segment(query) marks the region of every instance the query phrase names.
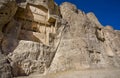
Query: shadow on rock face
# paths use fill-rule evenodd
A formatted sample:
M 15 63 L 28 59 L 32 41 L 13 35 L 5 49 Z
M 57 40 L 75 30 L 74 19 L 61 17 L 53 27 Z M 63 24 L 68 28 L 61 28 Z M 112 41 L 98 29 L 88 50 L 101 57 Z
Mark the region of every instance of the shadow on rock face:
M 0 0 L 0 78 L 12 78 L 11 69 L 10 63 L 8 62 L 7 58 L 4 54 L 2 50 L 2 45 L 3 41 L 6 36 L 5 31 L 4 33 L 4 29 L 11 20 L 12 22 L 14 18 L 12 17 L 15 15 L 17 8 L 16 2 L 12 0 L 11 1 L 9 0 Z
M 16 0 L 17 4 L 18 3 L 26 2 L 26 0 Z

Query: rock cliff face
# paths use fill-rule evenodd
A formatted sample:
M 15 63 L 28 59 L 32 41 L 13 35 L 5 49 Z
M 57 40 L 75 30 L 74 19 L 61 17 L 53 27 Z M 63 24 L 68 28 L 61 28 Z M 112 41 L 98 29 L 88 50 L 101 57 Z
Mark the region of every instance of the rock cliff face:
M 59 8 L 57 4 L 55 4 L 53 0 L 4 0 L 0 1 L 0 78 L 11 78 L 21 76 L 28 76 L 34 74 L 47 75 L 45 74 L 55 73 L 72 70 L 95 69 L 103 68 L 106 69 L 116 68 L 120 69 L 120 31 L 116 30 L 115 30 L 110 26 L 105 26 L 105 27 L 101 25 L 93 13 L 88 13 L 86 14 L 82 11 L 77 9 L 76 6 L 70 3 L 66 2 L 60 5 L 60 7 Z

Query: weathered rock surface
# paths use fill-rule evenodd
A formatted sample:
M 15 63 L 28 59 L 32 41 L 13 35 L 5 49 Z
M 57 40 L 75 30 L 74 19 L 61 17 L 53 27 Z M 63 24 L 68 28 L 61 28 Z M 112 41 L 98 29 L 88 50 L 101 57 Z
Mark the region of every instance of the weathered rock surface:
M 50 74 L 74 70 L 75 71 L 86 70 L 90 69 L 95 70 L 103 69 L 102 72 L 105 69 L 110 70 L 114 69 L 115 73 L 106 71 L 104 72 L 109 75 L 111 73 L 111 77 L 116 76 L 114 77 L 119 77 L 120 61 L 120 32 L 119 30 L 115 30 L 110 26 L 105 26 L 105 27 L 101 25 L 95 15 L 91 12 L 86 14 L 82 11 L 77 9 L 76 6 L 70 3 L 66 2 L 62 4 L 58 8 L 57 4 L 55 4 L 53 0 L 15 0 L 17 1 L 11 0 L 4 0 L 0 1 L 0 78 L 11 78 L 21 76 L 26 76 L 29 78 L 33 77 L 28 75 L 32 75 L 37 74 L 42 76 L 39 77 L 45 78 L 53 78 L 53 77 L 48 75 L 48 77 L 47 76 L 47 74 Z M 58 73 L 56 78 L 63 78 L 71 76 L 68 74 L 64 74 L 67 76 L 58 76 L 59 75 Z M 104 76 L 99 76 L 99 78 L 109 77 L 103 73 L 100 73 Z M 82 77 L 89 78 L 97 78 L 92 75 L 88 77 L 84 76 Z M 78 74 L 78 72 L 73 72 L 73 75 Z M 75 78 L 80 78 L 77 76 L 72 76 Z
M 62 37 L 61 42 L 54 58 L 51 66 L 50 70 L 55 71 L 62 71 L 66 70 L 75 69 L 80 70 L 78 69 L 95 68 L 106 68 L 119 67 L 120 65 L 119 49 L 120 43 L 119 44 L 120 39 L 119 34 L 118 34 L 110 27 L 103 27 L 97 20 L 97 19 L 93 13 L 88 13 L 87 15 L 81 11 L 79 9 L 76 13 L 76 9 L 77 10 L 75 6 L 69 3 L 64 3 L 60 6 L 60 10 L 63 17 L 67 22 L 68 20 L 68 27 L 66 27 L 64 32 L 63 33 Z
M 9 62 L 7 59 L 6 55 L 5 57 L 0 51 L 0 78 L 13 78 L 11 70 L 12 70 Z

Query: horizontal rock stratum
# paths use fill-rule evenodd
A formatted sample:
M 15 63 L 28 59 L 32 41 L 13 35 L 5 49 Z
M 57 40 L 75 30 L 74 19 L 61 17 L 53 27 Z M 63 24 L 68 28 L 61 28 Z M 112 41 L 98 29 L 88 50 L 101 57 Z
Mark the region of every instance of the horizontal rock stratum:
M 0 0 L 0 78 L 36 78 L 119 78 L 120 76 L 120 32 L 119 30 L 115 30 L 110 26 L 102 26 L 99 22 L 95 15 L 91 12 L 86 14 L 82 11 L 76 8 L 76 6 L 70 3 L 66 2 L 62 3 L 59 7 L 53 0 Z

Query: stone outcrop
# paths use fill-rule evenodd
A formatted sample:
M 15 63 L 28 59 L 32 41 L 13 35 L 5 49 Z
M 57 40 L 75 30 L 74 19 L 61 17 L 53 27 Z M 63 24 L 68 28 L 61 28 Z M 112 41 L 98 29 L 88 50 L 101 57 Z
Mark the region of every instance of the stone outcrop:
M 0 53 L 0 78 L 13 78 L 12 73 L 12 71 L 10 70 L 12 70 L 9 62 L 5 55 L 4 55 Z
M 106 68 L 119 67 L 120 63 L 119 58 L 119 48 L 116 48 L 120 46 L 119 39 L 120 41 L 119 37 L 118 33 L 117 33 L 109 26 L 104 27 L 99 23 L 97 19 L 93 13 L 88 13 L 87 15 L 83 12 L 79 10 L 77 10 L 75 6 L 69 3 L 64 3 L 60 6 L 60 10 L 63 17 L 67 22 L 68 20 L 68 26 L 66 26 L 62 36 L 61 42 L 54 58 L 50 69 L 52 71 L 58 72 L 56 71 L 72 70 L 77 69 L 77 70 L 81 69 L 94 68 Z
M 60 7 L 52 0 L 3 0 L 1 1 L 0 2 L 0 78 L 11 78 L 21 76 L 27 76 L 35 74 L 45 75 L 48 74 L 62 72 L 62 71 L 77 70 L 97 69 L 102 68 L 107 69 L 116 68 L 120 69 L 120 32 L 119 30 L 115 30 L 110 26 L 105 26 L 105 27 L 101 25 L 95 15 L 91 12 L 86 14 L 82 11 L 77 9 L 76 6 L 70 3 L 66 2 L 60 5 Z

